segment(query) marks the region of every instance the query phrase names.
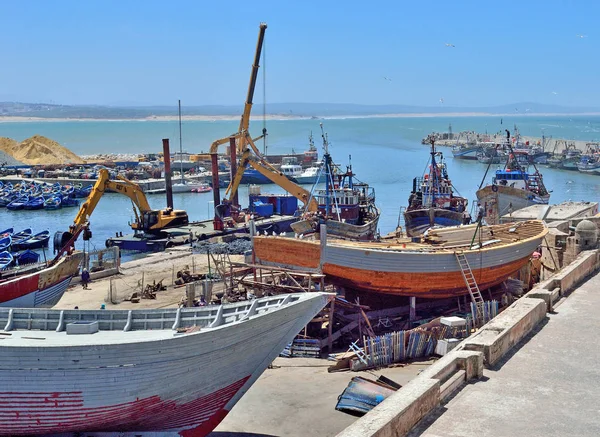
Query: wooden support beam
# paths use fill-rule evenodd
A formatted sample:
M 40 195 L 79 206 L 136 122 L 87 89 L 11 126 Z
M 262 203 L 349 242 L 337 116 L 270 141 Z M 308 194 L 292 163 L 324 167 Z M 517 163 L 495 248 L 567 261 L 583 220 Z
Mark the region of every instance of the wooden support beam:
M 332 335 L 334 317 L 335 299 L 332 299 L 330 305 L 330 310 L 328 328 L 328 351 L 331 355 L 332 351 L 332 342 L 333 344 Z

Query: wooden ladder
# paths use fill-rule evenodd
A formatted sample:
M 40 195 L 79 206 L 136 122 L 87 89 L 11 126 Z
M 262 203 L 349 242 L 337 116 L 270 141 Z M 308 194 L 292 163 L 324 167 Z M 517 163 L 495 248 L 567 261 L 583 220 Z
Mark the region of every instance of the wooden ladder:
M 478 286 L 471 268 L 465 255 L 463 252 L 455 252 L 455 255 L 461 270 L 462 275 L 472 300 L 475 304 L 477 308 L 477 315 L 481 316 L 482 312 L 482 308 L 484 301 Z

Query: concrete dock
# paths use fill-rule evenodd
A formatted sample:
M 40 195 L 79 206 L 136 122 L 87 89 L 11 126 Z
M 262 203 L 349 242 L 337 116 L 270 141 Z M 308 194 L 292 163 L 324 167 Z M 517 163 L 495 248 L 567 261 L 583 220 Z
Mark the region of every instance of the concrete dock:
M 600 369 L 597 364 L 600 360 L 600 353 L 595 336 L 598 326 L 597 310 L 600 306 L 600 273 L 580 286 L 550 314 L 546 322 L 539 325 L 537 329 L 496 366 L 484 370 L 484 379 L 468 385 L 446 404 L 439 407 L 410 433 L 410 437 L 469 436 L 580 436 L 597 436 L 600 432 Z
M 376 380 L 379 375 L 383 375 L 402 385 L 406 384 L 424 369 L 428 368 L 432 361 L 417 362 L 401 367 L 388 368 L 375 371 L 327 373 L 327 367 L 334 363 L 323 359 L 305 358 L 277 358 L 273 364 L 273 368 L 266 371 L 234 407 L 230 413 L 209 437 L 232 437 L 251 436 L 258 437 L 275 436 L 298 437 L 314 437 L 333 436 L 357 420 L 357 417 L 335 410 L 337 399 L 353 377 L 358 376 Z

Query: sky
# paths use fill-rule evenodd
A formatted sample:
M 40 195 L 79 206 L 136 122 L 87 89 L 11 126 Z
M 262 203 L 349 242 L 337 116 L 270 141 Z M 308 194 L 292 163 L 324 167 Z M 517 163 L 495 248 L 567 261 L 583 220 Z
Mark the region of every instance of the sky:
M 594 0 L 566 1 L 551 0 L 489 1 L 353 1 L 336 2 L 310 1 L 193 1 L 33 0 L 0 1 L 2 29 L 0 81 L 0 100 L 64 104 L 128 105 L 175 105 L 180 98 L 183 105 L 244 105 L 260 22 L 266 22 L 265 47 L 253 103 L 263 102 L 263 71 L 267 74 L 264 91 L 267 103 L 336 103 L 479 107 L 524 102 L 570 106 L 599 106 L 600 32 L 597 22 L 600 11 L 600 2 Z

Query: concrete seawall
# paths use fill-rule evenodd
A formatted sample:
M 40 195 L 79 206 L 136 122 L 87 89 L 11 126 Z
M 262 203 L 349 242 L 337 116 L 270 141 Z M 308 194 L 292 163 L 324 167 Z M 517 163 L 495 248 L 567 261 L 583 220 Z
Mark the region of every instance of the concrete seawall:
M 558 299 L 572 291 L 600 267 L 600 250 L 583 251 L 573 262 L 551 278 L 539 284 L 523 297 L 514 303 L 448 354 L 420 374 L 408 384 L 393 394 L 367 414 L 340 433 L 337 437 L 353 437 L 364 436 L 381 437 L 404 436 L 423 418 L 453 393 L 463 387 L 465 382 L 482 377 L 483 366 L 492 367 L 508 354 L 510 350 L 522 340 L 542 321 Z

